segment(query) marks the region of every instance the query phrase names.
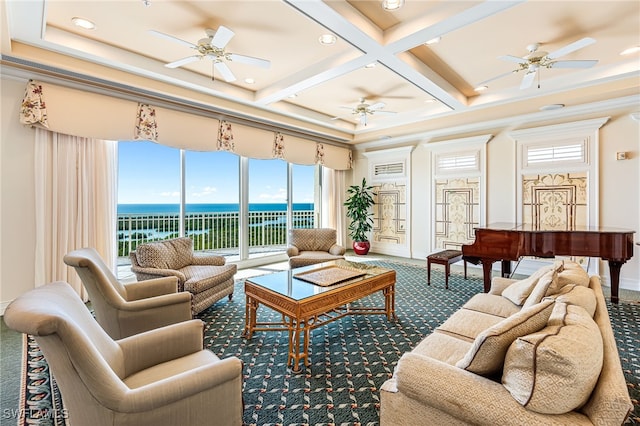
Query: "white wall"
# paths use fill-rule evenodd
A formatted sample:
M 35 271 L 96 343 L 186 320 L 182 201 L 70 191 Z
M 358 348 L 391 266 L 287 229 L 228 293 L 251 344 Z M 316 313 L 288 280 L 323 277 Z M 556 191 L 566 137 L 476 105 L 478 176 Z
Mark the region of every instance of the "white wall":
M 0 82 L 1 99 L 0 108 L 1 123 L 0 128 L 0 291 L 0 309 L 2 313 L 7 304 L 13 299 L 36 285 L 34 269 L 35 255 L 35 233 L 34 154 L 35 130 L 19 124 L 19 110 L 27 81 L 1 77 Z

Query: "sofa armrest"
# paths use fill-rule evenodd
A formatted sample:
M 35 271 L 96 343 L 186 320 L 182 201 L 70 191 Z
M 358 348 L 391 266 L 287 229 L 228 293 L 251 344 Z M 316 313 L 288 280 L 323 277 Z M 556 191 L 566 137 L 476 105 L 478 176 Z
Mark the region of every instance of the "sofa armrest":
M 331 246 L 329 250 L 329 253 L 333 255 L 344 255 L 346 251 L 346 250 L 343 246 L 336 244 L 335 244 Z
M 166 406 L 210 389 L 221 387 L 221 392 L 236 394 L 240 411 L 242 407 L 242 361 L 236 357 L 229 357 L 209 364 L 205 364 L 196 368 L 175 375 L 160 381 L 153 382 L 143 387 L 131 390 L 125 393 L 114 410 L 123 413 L 138 413 L 148 411 L 158 407 Z
M 204 265 L 221 266 L 225 265 L 226 259 L 222 256 L 209 254 L 207 255 L 194 255 L 192 258 L 192 265 Z
M 480 425 L 517 424 L 530 425 L 534 424 L 557 425 L 587 425 L 592 424 L 585 415 L 575 412 L 558 415 L 548 415 L 532 412 L 520 405 L 500 383 L 417 353 L 405 353 L 399 361 L 396 370 L 397 391 L 423 404 L 431 406 L 467 423 Z
M 142 281 L 135 282 L 125 285 L 127 300 L 130 301 L 154 297 L 166 294 L 176 293 L 178 286 L 178 279 L 174 275 L 169 277 L 163 277 Z
M 125 377 L 149 367 L 203 350 L 203 335 L 204 323 L 200 320 L 189 320 L 126 337 L 117 341 L 123 353 Z
M 517 281 L 518 280 L 507 278 L 497 276 L 491 279 L 491 286 L 488 294 L 498 295 L 502 295 L 502 293 L 508 286 Z
M 295 246 L 294 245 L 290 245 L 287 249 L 286 254 L 287 252 L 288 257 L 291 257 L 299 255 L 299 249 Z
M 185 275 L 181 272 L 176 270 L 168 269 L 149 268 L 137 266 L 132 265 L 131 270 L 136 274 L 141 274 L 154 277 L 154 278 L 167 277 L 173 276 L 178 278 L 178 283 L 185 283 L 186 279 Z

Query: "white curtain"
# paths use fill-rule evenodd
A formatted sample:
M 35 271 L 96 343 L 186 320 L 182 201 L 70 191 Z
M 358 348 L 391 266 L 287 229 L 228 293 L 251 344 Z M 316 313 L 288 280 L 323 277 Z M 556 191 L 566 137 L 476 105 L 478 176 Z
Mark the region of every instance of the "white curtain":
M 87 301 L 87 295 L 75 270 L 65 265 L 63 259 L 65 254 L 78 248 L 89 247 L 95 248 L 109 266 L 114 269 L 116 265 L 115 231 L 116 225 L 117 142 L 71 136 L 36 128 L 35 164 L 36 250 L 35 278 L 37 286 L 53 281 L 62 280 L 71 284 L 83 300 Z
M 344 211 L 344 203 L 346 198 L 345 189 L 345 170 L 336 170 L 326 167 L 322 167 L 322 173 L 323 180 L 322 185 L 322 227 L 333 228 L 337 230 L 337 243 L 343 246 L 346 244 L 346 217 Z

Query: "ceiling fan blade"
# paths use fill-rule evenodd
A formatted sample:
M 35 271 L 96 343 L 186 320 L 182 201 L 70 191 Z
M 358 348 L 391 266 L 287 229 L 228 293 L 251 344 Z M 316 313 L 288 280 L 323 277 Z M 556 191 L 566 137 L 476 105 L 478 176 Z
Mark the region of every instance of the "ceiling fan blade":
M 528 60 L 527 59 L 511 55 L 503 55 L 505 56 L 500 56 L 497 58 L 505 61 L 518 63 L 523 64 L 528 62 Z
M 228 56 L 231 61 L 233 61 L 246 64 L 260 67 L 266 69 L 270 67 L 270 61 L 262 59 L 238 54 L 232 53 L 228 55 Z
M 477 85 L 478 86 L 483 86 L 490 82 L 494 81 L 512 74 L 517 72 L 520 70 L 514 70 L 508 72 L 489 79 L 482 82 Z
M 178 38 L 171 35 L 167 34 L 154 30 L 149 30 L 150 33 L 157 36 L 174 41 L 175 42 L 185 45 L 191 48 L 197 49 L 197 45 L 194 44 L 184 40 Z
M 550 68 L 590 68 L 597 64 L 598 60 L 566 60 L 564 61 L 555 61 L 550 64 Z
M 218 48 L 223 49 L 229 42 L 233 37 L 235 33 L 229 29 L 221 25 L 220 25 L 218 29 L 216 30 L 214 35 L 211 41 L 211 45 Z
M 527 72 L 524 76 L 520 86 L 520 89 L 524 89 L 529 88 L 532 84 L 534 80 L 536 75 L 536 71 L 531 71 L 533 72 Z
M 369 110 L 378 110 L 383 108 L 387 105 L 383 102 L 378 102 L 373 104 L 368 107 Z
M 225 81 L 230 82 L 234 81 L 237 79 L 236 78 L 229 68 L 225 63 L 221 62 L 215 62 L 214 65 L 215 69 L 220 73 Z
M 166 66 L 164 67 L 171 68 L 176 68 L 186 64 L 197 60 L 201 58 L 202 57 L 198 55 L 194 55 L 194 56 L 187 57 L 164 65 Z
M 391 115 L 397 114 L 397 112 L 393 111 L 376 110 L 371 112 L 376 115 L 382 114 Z
M 592 44 L 596 42 L 596 40 L 590 37 L 586 37 L 582 39 L 572 43 L 564 47 L 554 51 L 546 55 L 546 57 L 552 60 L 557 58 L 568 54 Z

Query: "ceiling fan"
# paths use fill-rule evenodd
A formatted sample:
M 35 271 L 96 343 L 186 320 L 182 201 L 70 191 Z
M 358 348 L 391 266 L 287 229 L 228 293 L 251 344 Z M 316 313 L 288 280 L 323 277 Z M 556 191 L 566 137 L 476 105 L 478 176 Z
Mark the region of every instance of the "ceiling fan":
M 599 61 L 595 60 L 556 60 L 558 58 L 595 43 L 595 38 L 586 37 L 563 47 L 550 53 L 540 50 L 540 43 L 534 43 L 527 46 L 528 54 L 523 57 L 519 57 L 511 55 L 501 56 L 497 58 L 505 61 L 517 63 L 519 67 L 517 69 L 482 82 L 477 86 L 483 86 L 490 82 L 520 71 L 526 71 L 521 82 L 520 89 L 525 89 L 530 87 L 534 80 L 536 75 L 541 68 L 589 68 L 594 66 Z
M 366 126 L 367 124 L 367 116 L 377 114 L 385 114 L 390 115 L 395 114 L 398 112 L 389 111 L 385 111 L 381 110 L 387 105 L 383 102 L 377 102 L 373 104 L 368 104 L 365 98 L 360 98 L 359 103 L 354 107 L 345 106 L 341 106 L 340 108 L 347 109 L 351 109 L 351 114 L 358 117 L 360 124 Z M 331 119 L 334 120 L 342 117 L 338 116 Z
M 226 63 L 227 61 L 232 62 L 237 62 L 264 68 L 270 68 L 270 61 L 263 59 L 227 52 L 224 49 L 235 34 L 233 31 L 221 25 L 217 30 L 207 29 L 205 30 L 207 37 L 198 40 L 196 44 L 178 38 L 155 30 L 148 30 L 153 34 L 179 43 L 187 46 L 197 51 L 196 54 L 164 65 L 169 68 L 176 68 L 196 60 L 209 59 L 213 61 L 213 67 L 221 74 L 225 81 L 230 82 L 235 81 L 236 78 Z

